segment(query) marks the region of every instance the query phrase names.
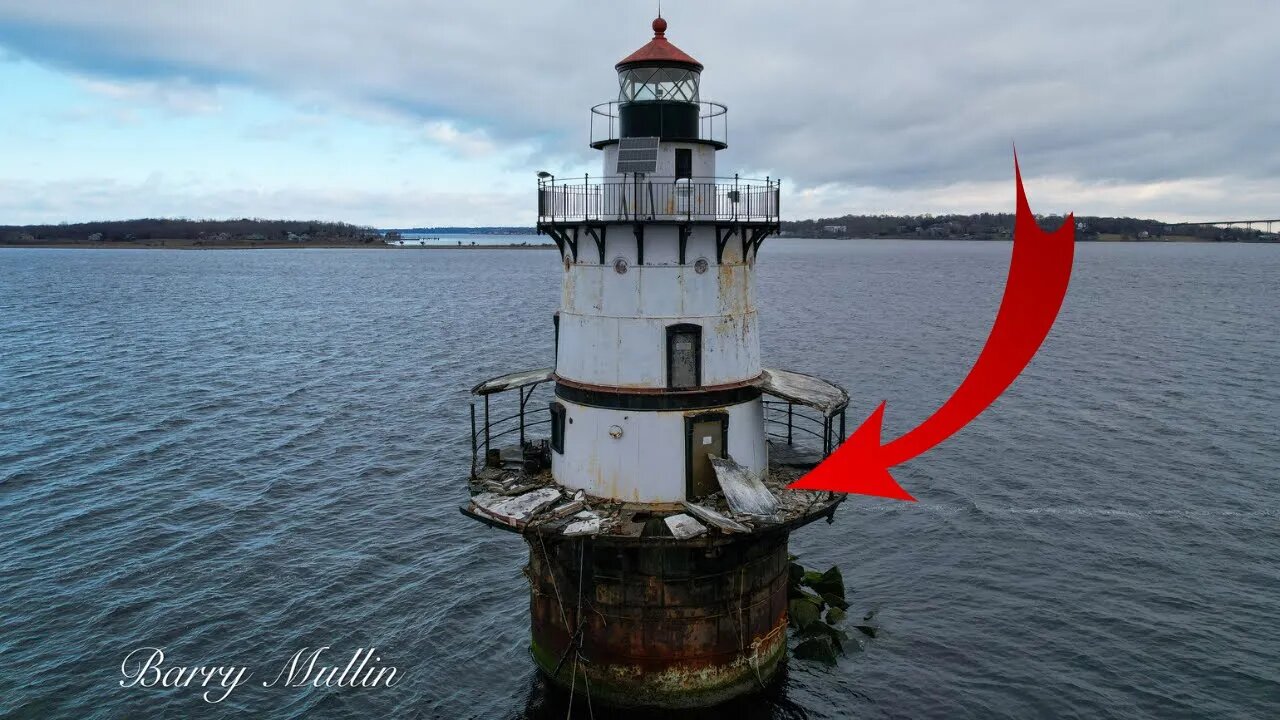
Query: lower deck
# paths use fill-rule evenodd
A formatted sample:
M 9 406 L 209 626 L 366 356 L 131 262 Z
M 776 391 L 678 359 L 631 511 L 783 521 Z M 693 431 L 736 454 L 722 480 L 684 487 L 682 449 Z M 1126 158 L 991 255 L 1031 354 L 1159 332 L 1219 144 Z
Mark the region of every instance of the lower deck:
M 623 544 L 661 543 L 676 540 L 701 544 L 715 544 L 739 535 L 785 532 L 825 517 L 830 521 L 845 496 L 829 492 L 791 489 L 786 486 L 802 477 L 811 465 L 807 456 L 779 451 L 780 459 L 770 463 L 769 471 L 760 481 L 764 491 L 774 502 L 770 514 L 742 512 L 732 492 L 721 490 L 700 498 L 697 502 L 665 503 L 631 503 L 595 497 L 556 484 L 549 469 L 530 471 L 526 468 L 485 466 L 469 482 L 471 497 L 460 509 L 463 514 L 491 526 L 529 536 L 560 537 L 595 537 Z M 798 464 L 782 464 L 798 458 Z

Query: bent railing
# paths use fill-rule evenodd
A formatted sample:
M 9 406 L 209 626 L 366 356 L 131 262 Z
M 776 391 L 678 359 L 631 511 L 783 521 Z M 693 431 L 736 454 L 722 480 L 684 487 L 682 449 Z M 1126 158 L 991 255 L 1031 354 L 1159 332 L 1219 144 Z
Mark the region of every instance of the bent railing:
M 471 475 L 473 480 L 498 439 L 518 433 L 519 446 L 524 447 L 529 429 L 552 423 L 549 403 L 541 403 L 535 407 L 529 405 L 537 386 L 526 388 L 518 388 L 519 402 L 517 412 L 497 418 L 492 417 L 490 395 L 483 395 L 482 416 L 477 419 L 477 407 L 475 402 L 470 403 Z
M 828 456 L 845 438 L 846 415 L 843 408 L 836 414 L 825 416 L 815 410 L 799 404 L 778 400 L 763 400 L 767 436 L 786 441 L 787 446 L 793 446 L 810 438 L 816 438 L 822 445 L 822 458 Z

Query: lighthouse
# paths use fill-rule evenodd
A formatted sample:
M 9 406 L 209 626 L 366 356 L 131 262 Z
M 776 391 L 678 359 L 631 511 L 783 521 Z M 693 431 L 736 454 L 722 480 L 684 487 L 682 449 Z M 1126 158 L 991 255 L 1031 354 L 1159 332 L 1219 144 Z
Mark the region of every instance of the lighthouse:
M 688 707 L 712 704 L 765 686 L 786 655 L 790 532 L 817 519 L 832 517 L 843 495 L 787 489 L 843 439 L 848 394 L 835 384 L 810 375 L 762 366 L 755 269 L 763 242 L 779 230 L 781 187 L 779 179 L 741 177 L 717 169 L 718 154 L 728 148 L 727 108 L 701 97 L 702 64 L 667 39 L 667 21 L 657 18 L 650 41 L 617 63 L 617 97 L 590 109 L 590 146 L 601 153 L 600 173 L 570 179 L 539 172 L 536 227 L 555 241 L 562 269 L 560 306 L 548 325 L 556 347 L 550 366 L 515 372 L 479 383 L 472 389 L 470 498 L 461 512 L 487 525 L 520 534 L 528 544 L 532 659 L 551 681 L 614 704 Z

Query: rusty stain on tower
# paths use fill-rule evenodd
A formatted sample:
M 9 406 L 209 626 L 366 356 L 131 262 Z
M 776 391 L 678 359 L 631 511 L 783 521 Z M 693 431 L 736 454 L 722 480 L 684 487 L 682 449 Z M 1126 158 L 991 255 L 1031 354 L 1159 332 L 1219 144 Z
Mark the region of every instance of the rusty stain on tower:
M 844 496 L 786 488 L 843 440 L 848 394 L 821 378 L 761 366 L 754 268 L 762 242 L 779 229 L 780 181 L 716 176 L 716 154 L 727 147 L 727 109 L 700 97 L 701 64 L 666 40 L 667 21 L 657 18 L 650 42 L 617 64 L 619 98 L 593 107 L 590 144 L 604 155 L 601 175 L 565 180 L 540 172 L 537 229 L 553 238 L 563 259 L 562 301 L 554 317 L 555 365 L 496 377 L 473 387 L 471 497 L 461 512 L 483 523 L 522 535 L 529 547 L 531 653 L 540 670 L 559 685 L 614 704 L 692 707 L 712 704 L 766 686 L 786 654 L 788 535 L 803 524 L 832 516 Z

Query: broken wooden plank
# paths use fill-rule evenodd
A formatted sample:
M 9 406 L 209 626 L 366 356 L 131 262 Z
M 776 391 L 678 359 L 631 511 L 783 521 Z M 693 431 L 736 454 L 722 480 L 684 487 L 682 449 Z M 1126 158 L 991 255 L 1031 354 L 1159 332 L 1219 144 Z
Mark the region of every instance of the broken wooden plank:
M 679 539 L 686 539 L 699 536 L 707 532 L 707 527 L 689 515 L 684 513 L 666 517 L 664 521 L 673 536 Z
M 497 492 L 483 492 L 475 495 L 470 498 L 472 505 L 476 507 L 488 506 L 506 499 Z
M 592 511 L 584 510 L 573 516 L 573 521 L 566 525 L 562 531 L 563 535 L 568 537 L 588 535 L 595 535 L 599 533 L 601 529 L 601 519 L 599 515 Z
M 708 456 L 732 513 L 756 516 L 772 516 L 778 512 L 778 500 L 755 475 L 731 459 Z
M 816 409 L 826 417 L 830 417 L 838 413 L 848 405 L 849 399 L 847 391 L 839 385 L 810 375 L 771 368 L 763 370 L 758 383 L 764 393 L 795 403 Z
M 535 515 L 561 498 L 561 491 L 555 488 L 545 487 L 516 497 L 496 497 L 488 493 L 472 497 L 472 504 L 479 513 L 513 527 L 519 527 L 527 523 Z
M 551 509 L 549 515 L 552 519 L 557 519 L 569 516 L 585 509 L 585 502 L 582 500 L 570 500 Z
M 701 520 L 717 527 L 726 532 L 743 533 L 751 533 L 750 528 L 720 513 L 713 509 L 686 501 L 682 504 L 690 514 Z

